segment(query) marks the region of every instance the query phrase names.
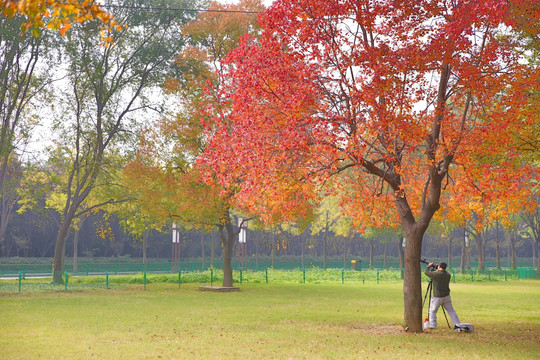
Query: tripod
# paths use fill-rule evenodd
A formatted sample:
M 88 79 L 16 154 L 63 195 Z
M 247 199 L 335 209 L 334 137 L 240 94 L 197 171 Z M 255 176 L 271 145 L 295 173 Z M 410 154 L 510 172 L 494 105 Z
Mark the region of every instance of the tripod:
M 431 279 L 426 290 L 426 295 L 425 293 L 424 299 L 422 304 L 422 308 L 423 308 L 427 297 L 429 292 L 429 297 L 431 300 L 432 296 L 432 286 L 433 280 Z M 444 306 L 441 306 L 449 329 L 451 329 L 446 312 Z M 428 307 L 428 319 L 429 317 L 429 305 Z

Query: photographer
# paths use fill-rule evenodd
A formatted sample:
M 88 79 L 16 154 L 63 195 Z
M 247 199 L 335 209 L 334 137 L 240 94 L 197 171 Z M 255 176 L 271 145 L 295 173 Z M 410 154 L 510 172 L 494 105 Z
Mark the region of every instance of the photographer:
M 449 286 L 451 275 L 446 271 L 447 263 L 441 263 L 436 266 L 436 270 L 433 262 L 429 262 L 424 272 L 426 276 L 432 279 L 433 293 L 433 297 L 431 298 L 429 310 L 429 328 L 435 328 L 437 325 L 437 317 L 436 315 L 438 310 L 441 305 L 447 310 L 452 322 L 455 326 L 460 324 L 459 318 L 452 305 Z

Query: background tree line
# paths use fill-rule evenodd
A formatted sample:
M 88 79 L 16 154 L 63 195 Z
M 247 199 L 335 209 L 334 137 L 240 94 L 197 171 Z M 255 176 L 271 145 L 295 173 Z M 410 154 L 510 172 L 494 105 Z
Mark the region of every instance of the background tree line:
M 350 266 L 350 260 L 360 259 L 364 268 L 376 261 L 378 265 L 397 266 L 403 255 L 403 234 L 394 230 L 376 231 L 370 234 L 353 233 L 347 236 L 339 235 L 339 229 L 321 232 L 312 224 L 302 231 L 284 225 L 269 229 L 248 228 L 246 247 L 236 244 L 235 262 L 240 263 L 244 260 L 253 263 L 259 261 L 291 261 L 308 264 L 315 259 L 319 263 L 343 263 L 346 267 Z M 81 258 L 103 257 L 108 258 L 128 257 L 135 261 L 143 261 L 143 243 L 140 238 L 127 232 L 118 217 L 100 211 L 89 216 L 77 230 L 70 231 L 67 238 L 65 254 L 73 262 L 75 237 L 77 237 L 77 255 Z M 20 214 L 13 214 L 0 249 L 2 258 L 13 257 L 29 258 L 36 257 L 52 258 L 54 251 L 59 215 L 55 210 L 31 211 Z M 483 234 L 482 250 L 489 267 L 514 268 L 520 266 L 537 266 L 537 258 L 535 250 L 537 245 L 527 222 L 523 220 L 511 228 L 493 226 Z M 478 249 L 473 235 L 469 234 L 469 245 L 465 246 L 465 227 L 454 228 L 450 231 L 434 226 L 425 237 L 422 252 L 429 258 L 449 262 L 456 269 L 473 267 L 478 267 Z M 180 259 L 200 262 L 205 269 L 212 264 L 221 266 L 222 249 L 216 232 L 182 229 L 180 237 Z M 145 240 L 147 261 L 171 261 L 171 230 L 152 231 Z

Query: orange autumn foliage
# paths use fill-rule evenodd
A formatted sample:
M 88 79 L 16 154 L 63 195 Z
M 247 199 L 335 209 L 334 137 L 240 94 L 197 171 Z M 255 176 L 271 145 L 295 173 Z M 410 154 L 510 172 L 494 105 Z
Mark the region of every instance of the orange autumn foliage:
M 236 200 L 266 218 L 276 218 L 268 209 L 281 213 L 280 219 L 298 215 L 298 208 L 319 196 L 318 186 L 333 176 L 339 176 L 341 184 L 348 184 L 342 202 L 360 225 L 368 225 L 394 208 L 395 199 L 406 199 L 413 216 L 419 216 L 427 198 L 433 190 L 426 186 L 430 170 L 438 171 L 449 196 L 442 199 L 445 204 L 457 202 L 481 189 L 483 200 L 526 193 L 518 191 L 535 172 L 531 166 L 519 165 L 519 155 L 512 146 L 512 136 L 521 126 L 535 122 L 534 109 L 524 107 L 532 82 L 538 83 L 538 71 L 520 62 L 519 44 L 511 37 L 512 19 L 504 1 L 463 2 L 457 7 L 444 3 L 400 1 L 399 6 L 385 1 L 348 1 L 338 4 L 312 0 L 292 3 L 278 1 L 260 18 L 265 31 L 261 39 L 246 38 L 228 59 L 230 66 L 222 81 L 228 86 L 222 94 L 233 106 L 227 117 L 216 116 L 210 127 L 213 139 L 204 157 L 220 173 L 223 185 L 241 175 L 244 179 Z M 446 90 L 439 93 L 444 66 L 447 70 Z
M 78 23 L 98 19 L 105 25 L 104 29 L 110 31 L 122 29 L 122 26 L 114 21 L 109 13 L 104 10 L 95 0 L 20 0 L 16 1 L 8 0 L 2 0 L 0 4 L 0 10 L 4 16 L 11 17 L 18 15 L 26 16 L 27 20 L 20 29 L 23 33 L 30 30 L 34 36 L 39 36 L 41 29 L 45 27 L 57 30 L 63 35 L 71 27 L 73 23 Z M 104 39 L 110 41 L 110 39 Z
M 225 111 L 215 107 L 213 121 L 206 124 L 209 143 L 200 161 L 212 168 L 225 188 L 236 186 L 234 204 L 246 206 L 267 222 L 301 218 L 318 202 L 322 190 L 340 194 L 343 211 L 353 217 L 357 227 L 402 225 L 407 237 L 404 277 L 405 322 L 410 331 L 421 332 L 421 284 L 419 262 L 423 235 L 434 215 L 442 207 L 463 209 L 465 204 L 493 202 L 517 197 L 513 202 L 526 199 L 538 175 L 535 168 L 522 163 L 514 141 L 521 128 L 533 127 L 539 109 L 530 103 L 531 92 L 538 88 L 539 70 L 526 62 L 515 14 L 533 14 L 530 25 L 540 22 L 538 11 L 528 11 L 534 4 L 518 1 L 495 0 L 476 1 L 380 0 L 302 0 L 294 1 L 278 0 L 259 18 L 263 31 L 261 38 L 245 37 L 241 45 L 229 56 L 221 77 L 221 97 L 231 106 Z

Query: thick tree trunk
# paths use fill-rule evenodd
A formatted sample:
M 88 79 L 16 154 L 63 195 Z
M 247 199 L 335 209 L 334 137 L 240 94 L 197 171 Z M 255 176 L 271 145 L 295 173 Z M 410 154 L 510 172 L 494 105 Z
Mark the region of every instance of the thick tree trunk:
M 419 333 L 423 331 L 422 324 L 422 303 L 421 272 L 420 261 L 423 235 L 423 231 L 408 231 L 405 252 L 404 283 L 403 282 L 404 304 L 404 319 L 408 331 Z
M 511 254 L 511 267 L 512 269 L 516 269 L 517 268 L 516 263 L 515 242 L 516 244 L 516 231 L 512 231 L 511 242 L 510 240 Z
M 231 221 L 230 220 L 230 216 L 227 211 L 224 220 L 224 224 L 219 227 L 220 237 L 222 242 L 223 248 L 223 274 L 224 274 L 222 287 L 232 287 L 233 285 L 232 255 L 234 250 L 234 246 L 236 238 Z
M 55 247 L 53 263 L 53 283 L 58 284 L 63 284 L 64 262 L 64 252 L 65 244 L 67 236 L 71 223 L 72 218 L 65 217 L 60 226 L 57 236 Z
M 484 253 L 483 234 L 481 233 L 480 232 L 476 238 L 477 248 L 478 255 L 477 253 L 478 263 L 478 270 L 481 271 L 485 271 Z
M 467 247 L 465 253 L 465 269 L 468 270 L 470 269 L 470 262 L 471 248 L 469 247 Z

